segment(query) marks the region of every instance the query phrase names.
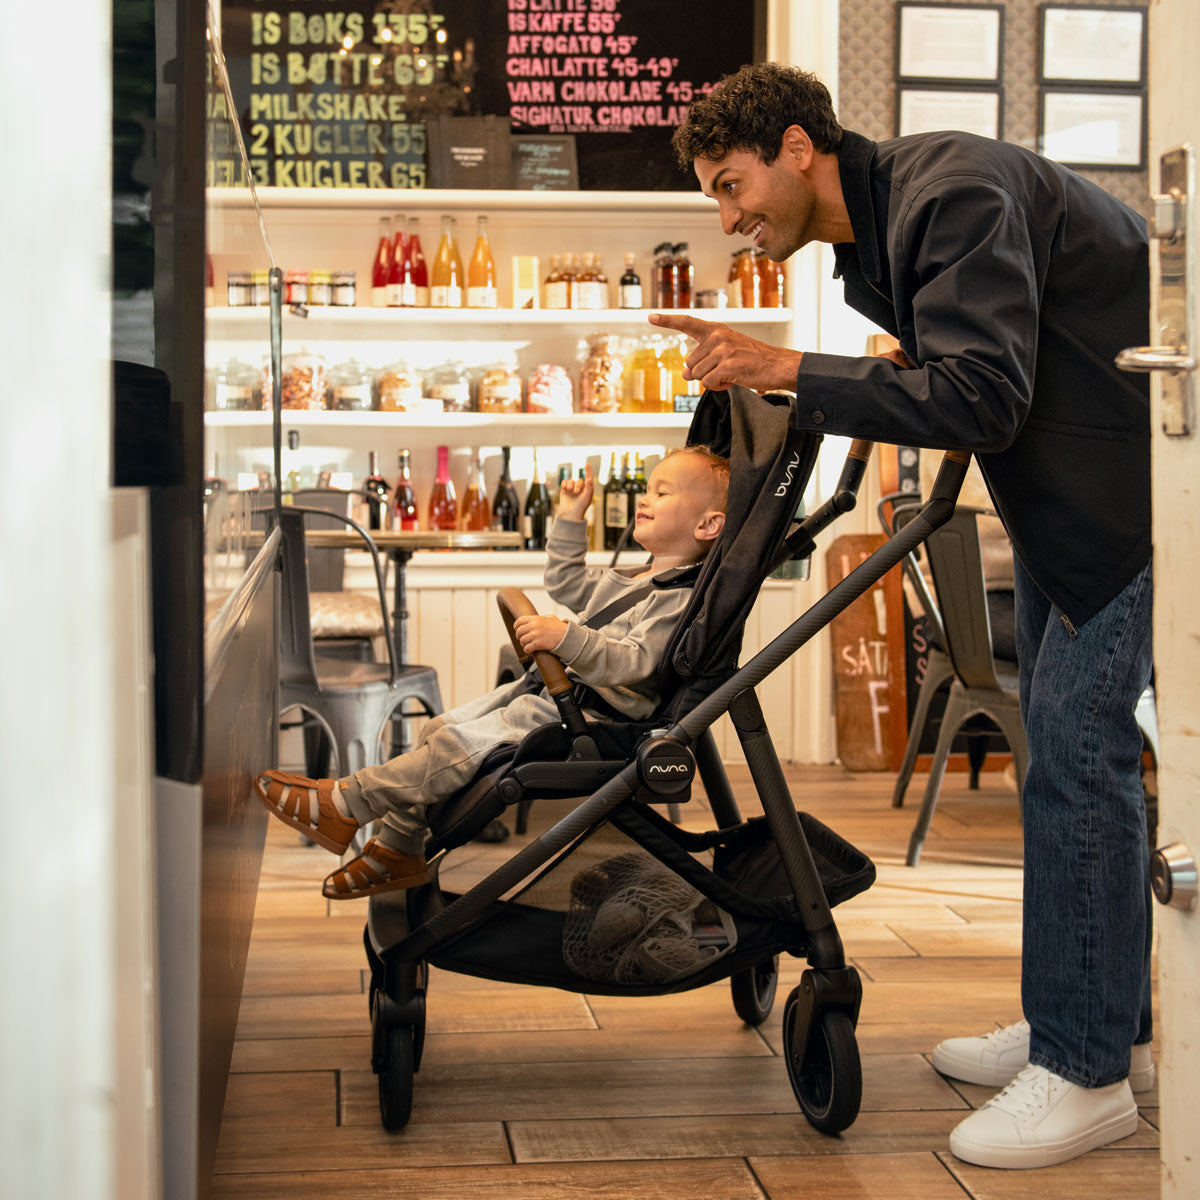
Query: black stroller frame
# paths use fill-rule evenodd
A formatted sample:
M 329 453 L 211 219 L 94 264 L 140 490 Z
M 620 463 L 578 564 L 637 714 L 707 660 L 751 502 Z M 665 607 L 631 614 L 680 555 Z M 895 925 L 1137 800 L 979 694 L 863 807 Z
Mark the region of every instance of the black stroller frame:
M 600 994 L 666 994 L 730 977 L 735 1013 L 752 1026 L 764 1022 L 774 1004 L 780 951 L 808 959 L 800 983 L 788 997 L 783 1014 L 784 1063 L 799 1106 L 815 1129 L 836 1135 L 856 1119 L 861 1101 L 861 1068 L 855 1034 L 862 993 L 858 972 L 847 963 L 831 906 L 868 887 L 875 877 L 871 861 L 808 815 L 797 812 L 754 688 L 950 518 L 970 458 L 966 453 L 947 451 L 930 497 L 914 518 L 741 667 L 736 666 L 742 622 L 762 580 L 779 563 L 812 555 L 816 535 L 852 508 L 873 446 L 853 442 L 834 496 L 787 533 L 797 503 L 788 492 L 791 509 L 771 565 L 754 582 L 741 615 L 719 614 L 726 664 L 689 689 L 686 669 L 675 702 L 623 759 L 593 736 L 598 726 L 585 719 L 559 660 L 541 652 L 534 656 L 563 721 L 529 735 L 522 747 L 545 732 L 558 747 L 550 762 L 517 758 L 467 793 L 466 807 L 449 803 L 445 822 L 431 809 L 433 884 L 371 898 L 364 940 L 370 971 L 373 1070 L 378 1074 L 382 1125 L 394 1131 L 408 1123 L 423 1048 L 428 962 L 451 970 Z M 704 893 L 733 911 L 765 919 L 770 932 L 731 952 L 714 968 L 664 985 L 628 985 L 564 978 L 561 962 L 547 977 L 454 959 L 453 947 L 520 885 L 555 867 L 575 846 L 608 821 L 650 847 Z M 543 795 L 585 797 L 565 816 L 460 896 L 441 892 L 436 877 L 441 851 L 463 843 L 506 807 Z M 689 850 L 711 848 L 728 862 L 743 846 L 768 839 L 775 847 L 774 877 L 790 894 L 754 899 L 702 871 L 689 873 Z M 744 823 L 711 732 L 712 724 L 728 712 L 765 815 Z M 713 413 L 723 431 L 745 404 L 794 405 L 794 398 L 759 396 L 736 389 L 703 397 L 687 440 L 713 444 Z M 686 834 L 647 807 L 684 798 L 698 775 L 718 828 L 712 834 Z M 511 634 L 513 617 L 533 608 L 517 589 L 503 589 L 499 604 Z M 807 467 L 796 456 L 801 496 L 821 439 L 800 433 L 809 442 Z M 675 639 L 674 668 L 687 667 L 686 645 Z

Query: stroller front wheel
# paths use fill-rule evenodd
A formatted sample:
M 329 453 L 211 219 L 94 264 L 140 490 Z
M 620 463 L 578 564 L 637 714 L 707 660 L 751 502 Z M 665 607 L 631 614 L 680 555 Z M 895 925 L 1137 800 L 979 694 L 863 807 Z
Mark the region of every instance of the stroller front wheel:
M 754 1027 L 761 1025 L 771 1013 L 777 989 L 779 957 L 775 957 L 730 977 L 733 1005 L 736 1015 L 748 1025 Z
M 795 1017 L 801 990 L 796 987 L 788 997 L 783 1016 L 784 1053 L 790 1083 L 802 1111 L 811 1125 L 823 1133 L 838 1134 L 850 1126 L 858 1115 L 861 1099 L 862 1081 L 861 1064 L 852 1018 L 842 1010 L 828 1009 L 814 1014 L 807 1047 L 796 1044 Z
M 375 1063 L 378 1073 L 378 1084 L 381 1121 L 385 1131 L 394 1132 L 403 1129 L 407 1124 L 411 1115 L 414 1091 L 415 1052 L 413 1028 L 406 1024 L 374 1029 Z

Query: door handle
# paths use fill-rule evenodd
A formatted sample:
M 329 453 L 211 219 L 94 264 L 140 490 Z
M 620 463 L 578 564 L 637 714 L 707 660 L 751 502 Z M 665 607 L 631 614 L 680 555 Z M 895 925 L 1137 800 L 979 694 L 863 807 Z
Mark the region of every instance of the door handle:
M 1189 911 L 1195 909 L 1197 902 L 1197 868 L 1195 860 L 1188 848 L 1179 841 L 1155 850 L 1151 856 L 1150 867 L 1151 886 L 1156 899 L 1163 904 Z
M 1170 371 L 1193 371 L 1198 367 L 1197 359 L 1179 348 L 1168 346 L 1143 346 L 1127 348 L 1119 352 L 1115 361 L 1118 368 L 1131 372 L 1145 372 L 1161 370 Z

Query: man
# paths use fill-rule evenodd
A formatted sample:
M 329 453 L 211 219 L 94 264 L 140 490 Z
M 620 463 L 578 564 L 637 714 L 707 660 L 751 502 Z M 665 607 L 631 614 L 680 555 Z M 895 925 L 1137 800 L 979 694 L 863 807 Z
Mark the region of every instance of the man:
M 1022 710 L 1031 754 L 1023 799 L 1025 862 L 1022 1000 L 1026 1020 L 987 1037 L 953 1039 L 936 1047 L 933 1064 L 952 1077 L 1009 1086 L 952 1131 L 950 1149 L 966 1161 L 989 1166 L 1031 1167 L 1060 1162 L 1134 1132 L 1138 1118 L 1130 1084 L 1151 1086 L 1149 978 L 1150 898 L 1136 703 L 1152 672 L 1148 391 L 1144 378 L 1120 373 L 1112 361 L 1121 348 L 1148 341 L 1148 254 L 1144 221 L 1100 188 L 1023 148 L 959 133 L 931 133 L 876 143 L 839 127 L 827 89 L 812 75 L 773 63 L 744 67 L 695 104 L 673 138 L 677 155 L 718 203 L 722 227 L 783 260 L 811 241 L 831 241 L 848 304 L 897 337 L 903 353 L 886 358 L 848 358 L 768 346 L 720 325 L 685 316 L 652 315 L 651 320 L 697 338 L 685 373 L 712 389 L 736 383 L 758 390 L 795 390 L 800 422 L 815 431 L 974 453 L 1014 545 Z

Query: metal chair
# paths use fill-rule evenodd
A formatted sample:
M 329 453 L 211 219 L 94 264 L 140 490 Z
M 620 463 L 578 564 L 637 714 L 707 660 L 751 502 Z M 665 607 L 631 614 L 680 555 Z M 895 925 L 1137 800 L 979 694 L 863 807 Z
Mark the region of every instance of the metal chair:
M 381 761 L 383 739 L 389 723 L 401 716 L 435 716 L 443 710 L 436 671 L 428 666 L 400 664 L 397 659 L 391 626 L 388 622 L 383 571 L 378 549 L 366 529 L 348 515 L 288 504 L 281 509 L 283 580 L 281 605 L 280 690 L 281 712 L 298 707 L 324 730 L 336 758 L 336 778 Z M 332 516 L 358 533 L 372 556 L 387 660 L 383 662 L 317 654 L 312 633 L 309 605 L 309 571 L 305 540 L 305 519 L 327 519 Z M 402 710 L 406 700 L 421 706 L 418 712 Z
M 940 615 L 944 645 L 953 673 L 921 809 L 909 843 L 907 865 L 916 866 L 933 815 L 953 739 L 971 717 L 982 714 L 996 724 L 1012 749 L 1019 797 L 1029 758 L 1020 711 L 1016 666 L 997 662 L 993 652 L 987 599 L 976 519 L 980 510 L 960 507 L 944 525 L 929 535 L 926 545 Z M 914 737 L 910 735 L 910 748 L 915 762 Z

